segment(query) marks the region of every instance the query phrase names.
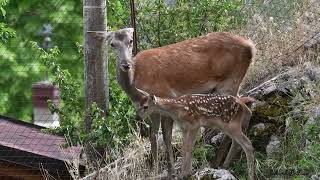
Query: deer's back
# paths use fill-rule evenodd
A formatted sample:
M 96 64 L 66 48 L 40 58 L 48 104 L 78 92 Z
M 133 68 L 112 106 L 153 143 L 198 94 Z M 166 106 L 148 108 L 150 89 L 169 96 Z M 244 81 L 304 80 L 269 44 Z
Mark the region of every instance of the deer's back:
M 241 80 L 249 65 L 253 55 L 254 47 L 250 41 L 228 33 L 218 32 L 220 33 L 211 33 L 207 35 L 165 46 L 140 52 L 135 58 L 135 74 L 134 78 L 136 87 L 143 89 L 153 94 L 160 96 L 172 96 L 170 90 L 174 90 L 177 93 L 184 94 L 189 92 L 198 93 L 204 93 L 202 92 L 194 92 L 193 90 L 211 83 L 218 83 L 232 76 L 232 74 L 237 73 L 237 67 L 242 74 Z

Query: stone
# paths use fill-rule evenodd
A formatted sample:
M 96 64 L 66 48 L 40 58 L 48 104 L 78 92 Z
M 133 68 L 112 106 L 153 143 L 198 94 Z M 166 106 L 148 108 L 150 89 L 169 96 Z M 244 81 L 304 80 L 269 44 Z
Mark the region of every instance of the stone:
M 227 170 L 223 169 L 219 169 L 205 168 L 205 169 L 197 171 L 190 179 L 201 180 L 235 180 L 238 178 L 236 178 Z
M 279 137 L 273 134 L 271 137 L 269 142 L 266 148 L 266 153 L 269 158 L 273 157 L 275 154 L 275 153 L 279 151 L 280 145 L 281 141 L 280 143 Z
M 311 180 L 320 180 L 320 176 L 318 175 L 312 175 L 311 178 Z
M 210 144 L 217 146 L 219 144 L 220 144 L 223 139 L 224 135 L 221 131 L 220 133 L 212 137 L 210 141 Z
M 265 130 L 266 127 L 264 123 L 259 123 L 257 124 L 253 126 L 252 125 L 253 132 L 255 136 L 259 134 L 260 134 L 260 132 Z

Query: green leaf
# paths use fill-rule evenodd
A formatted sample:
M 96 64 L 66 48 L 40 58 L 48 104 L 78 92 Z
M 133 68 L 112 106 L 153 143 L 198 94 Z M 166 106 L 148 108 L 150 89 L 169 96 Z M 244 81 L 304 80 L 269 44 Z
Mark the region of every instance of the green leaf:
M 6 12 L 3 7 L 0 7 L 1 13 L 2 11 L 2 16 L 5 17 L 6 16 Z

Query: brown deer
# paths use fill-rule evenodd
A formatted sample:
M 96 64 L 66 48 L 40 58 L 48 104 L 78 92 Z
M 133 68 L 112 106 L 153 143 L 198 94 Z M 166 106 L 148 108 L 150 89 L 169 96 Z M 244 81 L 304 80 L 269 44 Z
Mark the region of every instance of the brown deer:
M 254 101 L 254 99 L 247 97 L 243 97 L 237 98 L 230 95 L 208 94 L 200 94 L 186 95 L 175 98 L 163 98 L 152 96 L 141 90 L 139 90 L 144 96 L 141 101 L 138 112 L 141 117 L 144 117 L 150 113 L 156 111 L 161 112 L 168 115 L 180 124 L 183 131 L 183 135 L 182 156 L 183 154 L 181 173 L 182 178 L 186 177 L 190 175 L 191 167 L 192 150 L 196 140 L 196 135 L 200 127 L 218 128 L 227 135 L 232 138 L 232 147 L 237 143 L 241 146 L 245 153 L 247 158 L 248 175 L 251 180 L 255 179 L 255 170 L 253 148 L 251 142 L 242 131 L 243 125 L 249 122 L 252 114 L 249 108 L 244 103 Z M 231 156 L 231 148 L 224 163 L 229 163 Z
M 153 49 L 151 49 L 139 52 L 135 57 L 132 57 L 133 28 L 127 28 L 112 32 L 91 32 L 95 37 L 108 39 L 117 57 L 117 79 L 121 87 L 128 95 L 137 108 L 141 98 L 135 87 L 136 87 L 160 97 L 169 97 L 174 98 L 186 94 L 206 94 L 211 92 L 215 92 L 229 94 L 234 96 L 238 95 L 239 86 L 251 62 L 256 50 L 254 45 L 251 41 L 238 36 L 223 32 L 210 33 L 204 36 Z M 166 149 L 168 164 L 168 172 L 170 175 L 173 171 L 173 156 L 171 143 L 172 135 L 172 125 L 173 121 L 167 116 L 161 116 L 161 123 Z M 159 114 L 151 114 L 150 136 L 152 156 L 154 161 L 157 161 L 157 145 L 156 138 L 159 126 Z M 216 164 L 220 164 L 224 157 L 218 153 L 219 158 Z M 224 153 L 228 149 L 220 149 L 219 152 Z

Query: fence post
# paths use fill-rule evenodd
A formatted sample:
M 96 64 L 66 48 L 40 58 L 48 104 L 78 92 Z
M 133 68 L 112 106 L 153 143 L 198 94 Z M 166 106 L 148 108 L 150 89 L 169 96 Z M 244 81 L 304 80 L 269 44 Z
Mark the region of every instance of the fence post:
M 97 103 L 98 107 L 104 111 L 104 116 L 107 116 L 108 112 L 108 96 L 109 96 L 107 75 L 108 71 L 107 66 L 108 63 L 107 58 L 107 53 L 106 44 L 105 40 L 96 38 L 91 34 L 86 31 L 106 31 L 106 0 L 84 0 L 83 6 L 84 24 L 84 59 L 85 65 L 84 69 L 85 85 L 85 107 L 87 112 L 93 103 Z M 90 133 L 91 131 L 92 119 L 88 116 L 86 116 L 85 121 L 85 132 Z

